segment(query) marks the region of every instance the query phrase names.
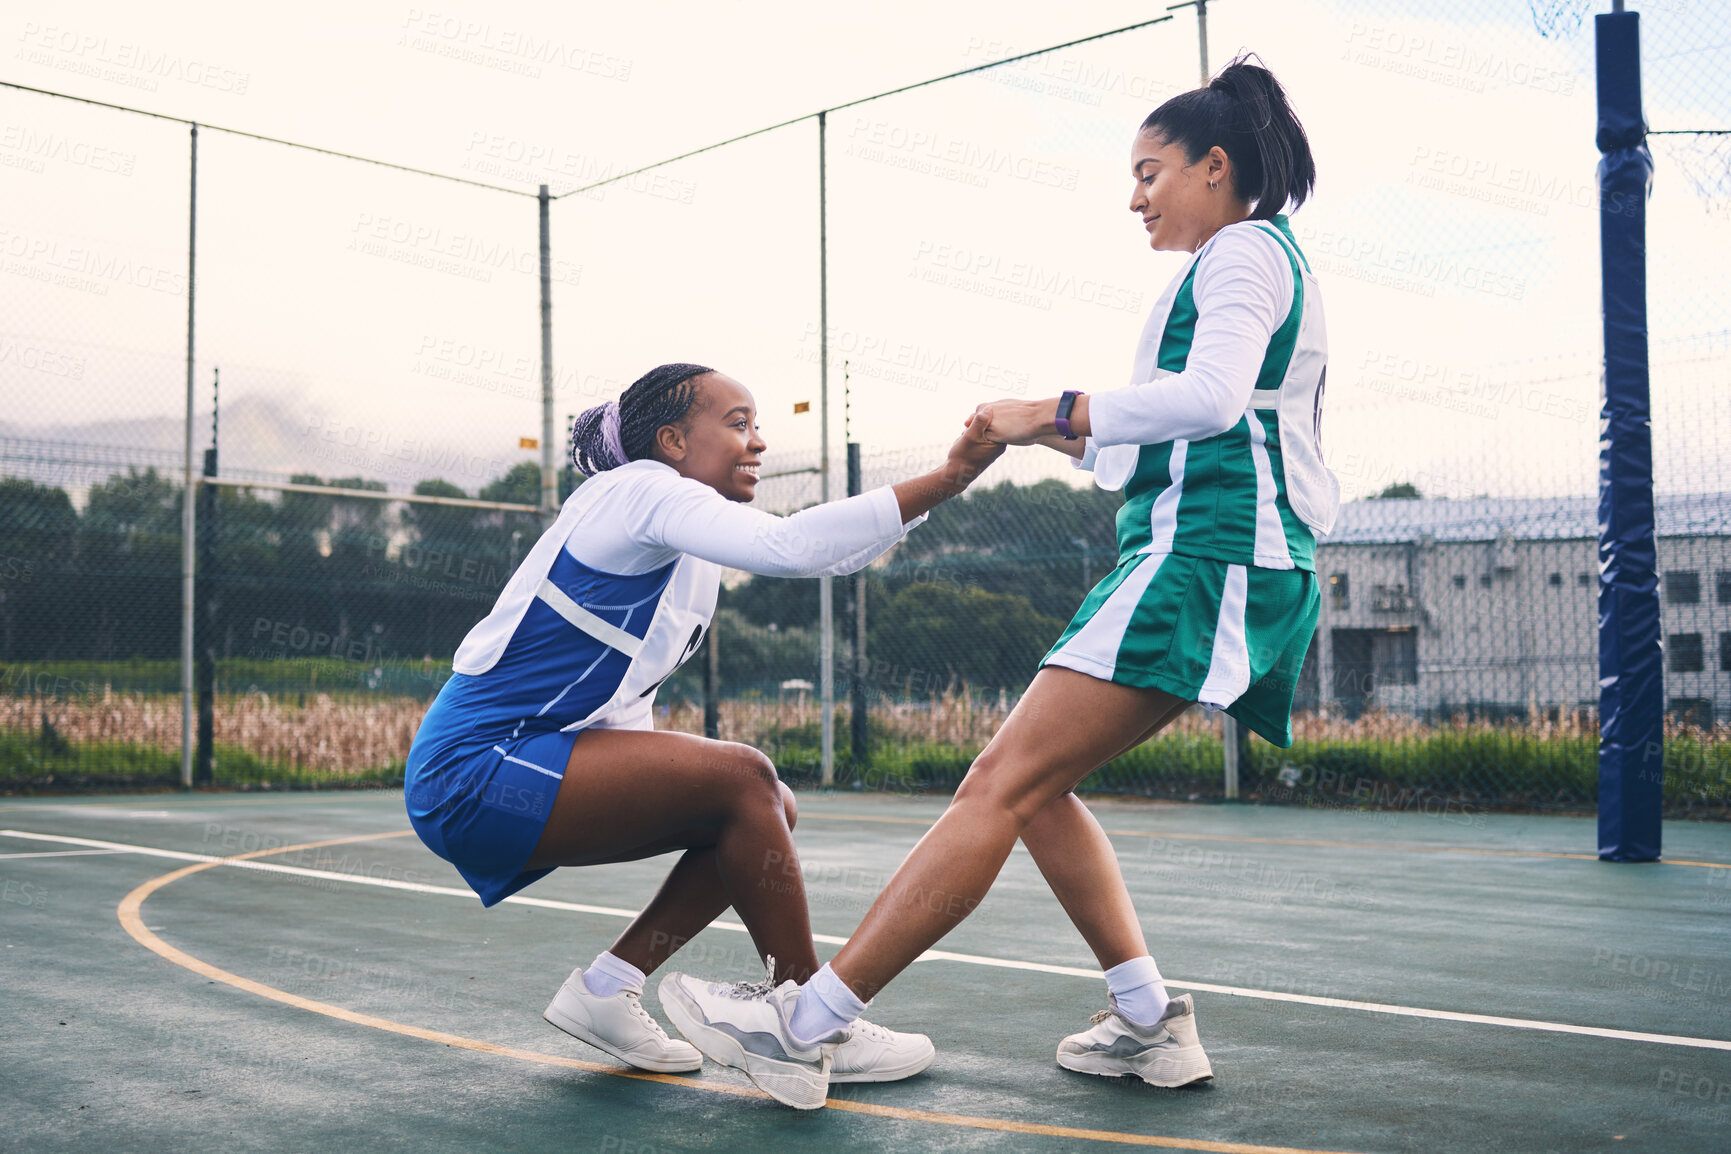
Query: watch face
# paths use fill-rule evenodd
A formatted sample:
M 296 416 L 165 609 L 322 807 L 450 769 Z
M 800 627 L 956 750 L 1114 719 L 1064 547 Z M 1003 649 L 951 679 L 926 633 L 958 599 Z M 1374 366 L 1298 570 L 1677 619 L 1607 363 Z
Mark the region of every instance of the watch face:
M 1068 418 L 1073 404 L 1074 396 L 1071 392 L 1066 391 L 1060 398 L 1057 404 L 1054 425 L 1056 432 L 1066 439 L 1070 439 L 1072 435 Z

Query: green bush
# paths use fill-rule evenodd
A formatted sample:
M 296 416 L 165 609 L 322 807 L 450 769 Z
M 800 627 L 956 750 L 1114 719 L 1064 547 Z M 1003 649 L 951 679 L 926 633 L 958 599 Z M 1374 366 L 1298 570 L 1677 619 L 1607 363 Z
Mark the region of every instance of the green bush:
M 215 680 L 218 693 L 242 693 L 256 690 L 272 694 L 321 692 L 337 697 L 348 695 L 406 697 L 430 701 L 450 675 L 450 661 L 418 662 L 402 661 L 358 662 L 329 657 L 303 657 L 279 660 L 236 658 L 218 660 Z M 78 698 L 100 697 L 104 693 L 178 694 L 180 690 L 180 663 L 173 660 L 123 660 L 115 661 L 56 661 L 22 662 L 0 668 L 0 693 Z
M 0 730 L 0 789 L 11 791 L 152 787 L 178 788 L 180 777 L 180 754 L 133 742 L 68 743 L 18 731 Z M 405 767 L 401 765 L 356 772 L 312 770 L 265 761 L 240 748 L 218 743 L 213 752 L 214 778 L 219 787 L 266 786 L 280 788 L 353 787 L 401 787 Z
M 1251 743 L 1249 764 L 1240 773 L 1245 800 L 1352 808 L 1436 808 L 1450 803 L 1470 809 L 1591 809 L 1597 798 L 1598 742 L 1593 733 L 1538 734 L 1511 728 L 1437 732 L 1420 738 L 1301 741 L 1286 751 L 1260 741 Z M 1224 755 L 1218 736 L 1207 732 L 1162 734 L 1084 778 L 1079 791 L 1187 798 L 1219 797 Z M 874 720 L 871 758 L 867 766 L 854 766 L 844 734 L 838 734 L 837 786 L 884 790 L 951 790 L 962 779 L 979 750 L 938 743 L 891 741 Z M 1663 794 L 1667 813 L 1707 817 L 1731 812 L 1731 743 L 1696 732 L 1667 738 Z M 801 785 L 815 781 L 820 763 L 820 732 L 814 724 L 782 731 L 765 748 L 787 779 Z
M 1511 808 L 1580 808 L 1592 805 L 1597 796 L 1598 736 L 1584 732 L 1541 734 L 1512 727 L 1441 730 L 1419 737 L 1301 740 L 1285 751 L 1264 743 L 1252 743 L 1249 769 L 1243 779 L 1247 793 L 1275 800 L 1329 799 L 1329 804 L 1401 807 L 1429 797 Z M 1685 786 L 1668 770 L 1665 788 L 1667 802 L 1683 800 Z M 1667 742 L 1667 758 L 1673 757 L 1674 742 Z

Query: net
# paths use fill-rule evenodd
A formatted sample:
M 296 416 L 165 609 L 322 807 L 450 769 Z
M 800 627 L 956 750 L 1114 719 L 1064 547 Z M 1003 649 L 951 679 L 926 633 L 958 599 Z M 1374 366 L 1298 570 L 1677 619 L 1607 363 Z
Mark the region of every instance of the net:
M 1548 38 L 1564 38 L 1572 36 L 1579 32 L 1585 16 L 1592 7 L 1591 0 L 1528 0 L 1534 28 L 1540 36 Z

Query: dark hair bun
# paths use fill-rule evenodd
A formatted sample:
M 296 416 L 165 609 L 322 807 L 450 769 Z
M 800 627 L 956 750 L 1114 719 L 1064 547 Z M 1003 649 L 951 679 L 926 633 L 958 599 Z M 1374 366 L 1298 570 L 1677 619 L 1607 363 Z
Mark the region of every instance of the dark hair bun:
M 1251 54 L 1242 54 L 1222 69 L 1206 87 L 1186 92 L 1165 102 L 1143 122 L 1142 131 L 1154 133 L 1182 148 L 1188 163 L 1195 163 L 1212 148 L 1219 145 L 1233 163 L 1233 192 L 1252 204 L 1252 218 L 1269 220 L 1290 204 L 1295 210 L 1312 194 L 1317 173 L 1307 137 L 1278 81 L 1267 68 L 1250 62 Z

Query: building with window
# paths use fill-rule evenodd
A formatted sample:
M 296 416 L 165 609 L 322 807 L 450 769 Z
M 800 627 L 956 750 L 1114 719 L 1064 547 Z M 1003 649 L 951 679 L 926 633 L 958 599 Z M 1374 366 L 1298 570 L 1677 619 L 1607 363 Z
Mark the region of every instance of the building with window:
M 1297 706 L 1353 716 L 1370 707 L 1432 716 L 1458 714 L 1497 718 L 1537 711 L 1549 717 L 1596 712 L 1598 697 L 1597 636 L 1598 609 L 1597 499 L 1372 500 L 1344 504 L 1334 532 L 1317 547 L 1317 574 L 1323 590 L 1319 626 L 1301 678 Z M 1659 496 L 1656 515 L 1667 708 L 1675 715 L 1699 724 L 1731 721 L 1731 493 Z

